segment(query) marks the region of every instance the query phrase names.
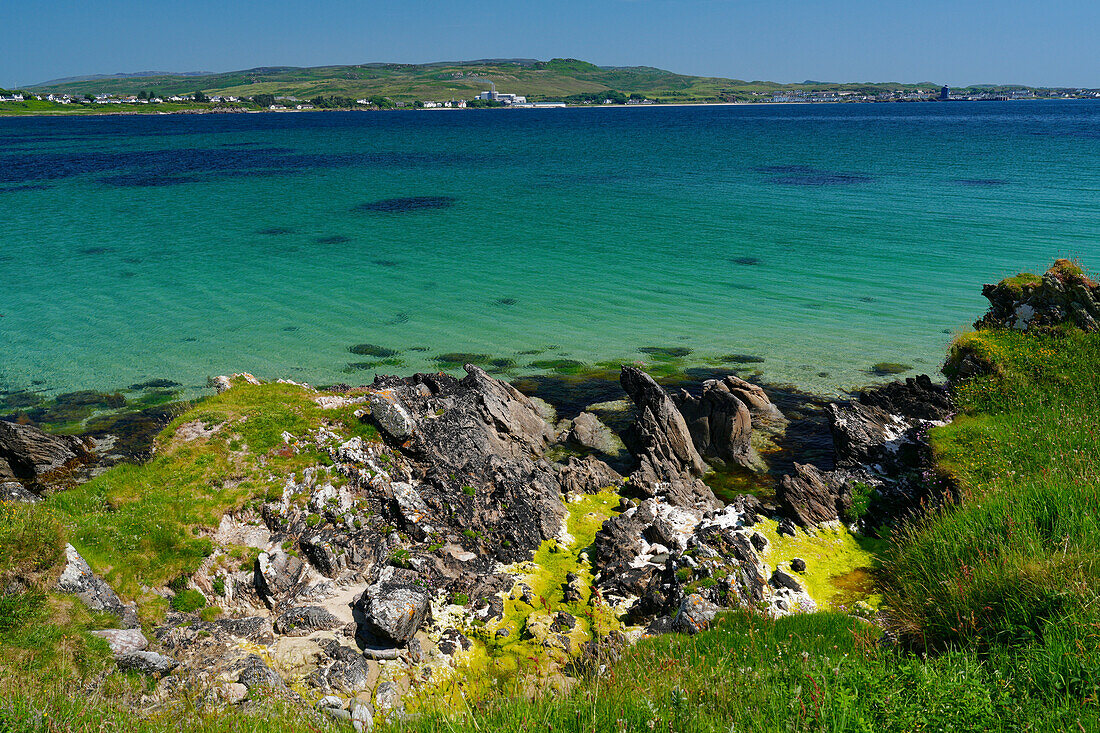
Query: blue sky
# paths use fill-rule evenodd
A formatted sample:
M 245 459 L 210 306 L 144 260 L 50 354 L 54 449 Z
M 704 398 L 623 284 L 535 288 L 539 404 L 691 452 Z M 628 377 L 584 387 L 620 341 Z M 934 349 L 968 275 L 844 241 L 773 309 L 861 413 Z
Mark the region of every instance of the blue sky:
M 1100 3 L 1095 0 L 691 0 L 462 0 L 65 0 L 0 0 L 0 86 L 10 87 L 65 76 L 152 70 L 221 71 L 272 65 L 304 66 L 385 61 L 406 63 L 483 58 L 528 58 L 575 57 L 603 65 L 651 65 L 683 73 L 790 82 L 803 80 L 936 82 L 956 85 L 990 82 L 1100 87 Z

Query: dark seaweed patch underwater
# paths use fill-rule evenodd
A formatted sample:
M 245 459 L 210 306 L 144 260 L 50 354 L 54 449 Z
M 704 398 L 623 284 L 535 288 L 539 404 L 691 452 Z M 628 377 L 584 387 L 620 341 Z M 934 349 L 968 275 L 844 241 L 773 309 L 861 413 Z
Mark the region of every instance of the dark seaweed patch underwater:
M 864 174 L 821 170 L 807 165 L 796 164 L 792 165 L 778 165 L 760 166 L 753 169 L 756 173 L 772 174 L 769 182 L 780 185 L 799 186 L 827 186 L 848 185 L 873 181 L 874 177 Z
M 418 211 L 450 208 L 457 203 L 457 199 L 450 196 L 413 196 L 386 199 L 365 203 L 355 207 L 353 211 L 380 213 L 405 213 Z

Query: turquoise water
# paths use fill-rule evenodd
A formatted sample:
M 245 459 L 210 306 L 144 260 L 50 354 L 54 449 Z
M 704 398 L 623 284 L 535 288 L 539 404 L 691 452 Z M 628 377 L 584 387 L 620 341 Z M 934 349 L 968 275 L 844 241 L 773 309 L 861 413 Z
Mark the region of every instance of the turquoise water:
M 887 360 L 935 371 L 951 338 L 985 310 L 979 285 L 1069 254 L 1097 268 L 1100 257 L 1100 102 L 1053 102 L 709 107 L 0 119 L 0 315 L 0 389 L 112 389 L 157 377 L 198 388 L 212 375 L 240 371 L 318 383 L 370 381 L 374 371 L 403 373 L 436 366 L 431 357 L 447 352 L 475 352 L 516 361 L 515 375 L 540 359 L 644 361 L 640 346 L 689 348 L 688 364 L 731 353 L 757 355 L 763 378 L 825 393 L 872 381 L 869 365 Z M 393 349 L 400 364 L 369 367 L 372 358 L 347 352 L 361 342 Z

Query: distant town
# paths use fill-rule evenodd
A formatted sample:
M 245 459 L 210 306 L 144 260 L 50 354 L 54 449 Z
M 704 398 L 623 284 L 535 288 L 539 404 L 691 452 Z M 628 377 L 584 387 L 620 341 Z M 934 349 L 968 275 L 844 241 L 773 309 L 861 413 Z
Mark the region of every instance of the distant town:
M 559 100 L 529 101 L 526 96 L 508 92 L 499 92 L 492 88 L 469 99 L 425 100 L 397 100 L 383 96 L 361 97 L 320 96 L 306 99 L 285 95 L 262 94 L 247 96 L 206 94 L 200 91 L 192 94 L 158 96 L 151 92 L 124 95 L 101 93 L 94 94 L 40 93 L 0 90 L 0 112 L 19 112 L 12 105 L 36 104 L 25 111 L 48 113 L 51 106 L 61 108 L 75 105 L 108 112 L 113 108 L 135 111 L 189 111 L 193 112 L 301 111 L 325 109 L 456 109 L 488 107 L 545 109 L 592 105 L 654 105 L 668 102 L 635 93 L 627 94 L 613 90 L 572 96 Z M 909 89 L 877 91 L 871 94 L 857 91 L 786 90 L 775 92 L 753 92 L 734 103 L 780 104 L 925 102 L 932 101 L 1004 101 L 1050 99 L 1100 99 L 1100 89 L 1026 89 L 987 91 L 963 90 L 956 92 L 947 86 L 937 89 Z

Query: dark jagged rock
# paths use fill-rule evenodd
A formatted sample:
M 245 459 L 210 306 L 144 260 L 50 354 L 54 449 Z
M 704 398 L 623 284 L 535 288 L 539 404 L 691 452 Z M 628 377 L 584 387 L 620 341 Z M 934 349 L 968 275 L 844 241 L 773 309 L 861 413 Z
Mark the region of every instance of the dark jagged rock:
M 267 665 L 262 658 L 256 655 L 248 655 L 238 676 L 237 681 L 245 686 L 250 692 L 255 689 L 275 689 L 280 690 L 286 688 L 286 684 L 277 672 Z
M 673 628 L 686 634 L 695 634 L 707 629 L 717 614 L 718 607 L 697 594 L 691 594 L 684 598 L 673 621 Z
M 633 442 L 638 446 L 639 467 L 630 477 L 628 489 L 644 497 L 662 496 L 672 503 L 684 506 L 706 505 L 711 506 L 716 503 L 713 493 L 699 479 L 706 471 L 706 465 L 696 449 L 686 422 L 670 396 L 648 375 L 635 367 L 623 366 L 620 379 L 622 386 L 637 408 L 638 416 L 632 431 Z
M 217 619 L 213 624 L 234 636 L 264 645 L 273 644 L 274 638 L 271 622 L 263 617 L 254 616 L 250 617 L 227 619 Z
M 116 663 L 119 669 L 125 671 L 134 671 L 146 675 L 158 677 L 169 673 L 179 666 L 178 662 L 170 657 L 154 652 L 142 650 L 137 650 L 123 654 L 117 658 Z
M 904 434 L 908 426 L 879 407 L 866 405 L 860 402 L 853 402 L 847 405 L 832 403 L 826 406 L 834 442 L 835 461 L 838 467 L 854 467 L 877 464 L 884 459 L 889 445 L 894 445 Z
M 625 447 L 622 442 L 609 427 L 603 424 L 597 416 L 589 412 L 582 412 L 573 419 L 567 438 L 568 442 L 584 450 L 600 453 L 617 464 L 625 461 L 628 457 Z
M 94 461 L 94 446 L 91 441 L 73 436 L 62 436 L 49 434 L 33 426 L 0 421 L 0 485 L 11 482 L 19 483 L 36 494 L 55 484 L 64 482 L 78 468 Z
M 801 584 L 795 577 L 784 571 L 778 569 L 773 572 L 770 582 L 773 588 L 779 589 L 784 588 L 797 592 L 804 590 Z
M 776 497 L 781 510 L 786 514 L 793 517 L 804 527 L 811 527 L 824 522 L 834 521 L 847 514 L 851 507 L 851 496 L 850 491 L 841 474 L 834 472 L 823 472 L 811 465 L 794 463 L 796 474 L 783 476 L 776 489 Z
M 368 633 L 381 640 L 397 646 L 405 646 L 429 616 L 429 596 L 419 576 L 414 572 L 385 565 L 381 570 L 375 582 L 370 585 L 356 604 L 357 620 Z
M 859 400 L 862 404 L 878 408 L 891 414 L 932 421 L 941 421 L 949 419 L 954 412 L 954 404 L 946 387 L 934 384 L 928 375 L 920 375 L 914 378 L 889 383 L 873 389 L 863 390 L 859 395 Z
M 602 461 L 592 456 L 581 458 L 570 456 L 565 465 L 558 470 L 558 481 L 564 493 L 594 493 L 604 488 L 621 485 L 623 477 Z
M 540 457 L 553 441 L 553 431 L 532 401 L 507 383 L 494 379 L 478 367 L 469 364 L 464 367 L 468 374 L 462 381 L 443 375 L 418 374 L 405 380 L 389 377 L 377 377 L 371 397 L 372 417 L 381 430 L 411 455 L 428 463 L 460 468 L 490 455 L 515 459 Z
M 696 449 L 710 464 L 723 468 L 738 467 L 756 470 L 762 468 L 762 462 L 751 444 L 752 422 L 748 407 L 723 384 L 714 379 L 704 383 L 702 394 L 697 398 L 682 390 L 675 401 L 685 420 Z
M 715 380 L 715 388 L 723 389 L 730 392 L 746 405 L 750 413 L 754 429 L 762 429 L 769 432 L 779 431 L 786 425 L 788 421 L 781 411 L 771 400 L 763 388 L 733 375 L 728 375 L 719 380 Z

